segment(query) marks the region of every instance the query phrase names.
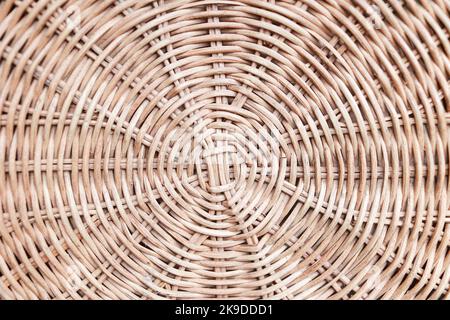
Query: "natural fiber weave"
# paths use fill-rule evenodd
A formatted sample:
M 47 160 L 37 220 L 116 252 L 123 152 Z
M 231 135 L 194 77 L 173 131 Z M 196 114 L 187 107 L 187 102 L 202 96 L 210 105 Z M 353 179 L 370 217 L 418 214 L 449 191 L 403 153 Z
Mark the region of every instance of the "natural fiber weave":
M 0 3 L 0 299 L 68 298 L 81 299 L 189 298 L 354 299 L 448 299 L 450 295 L 449 129 L 450 121 L 450 2 L 446 0 L 285 0 L 281 1 L 161 0 L 157 1 L 117 0 L 95 1 L 5 0 Z

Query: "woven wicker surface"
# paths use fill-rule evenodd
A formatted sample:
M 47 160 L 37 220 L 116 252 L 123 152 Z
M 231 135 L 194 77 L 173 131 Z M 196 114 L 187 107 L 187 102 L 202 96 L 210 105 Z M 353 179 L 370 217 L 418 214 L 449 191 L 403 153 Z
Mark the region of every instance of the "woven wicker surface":
M 446 0 L 330 0 L 148 1 L 122 0 L 92 1 L 8 0 L 0 2 L 0 299 L 68 298 L 81 299 L 189 298 L 354 299 L 448 299 L 450 295 L 449 127 L 450 93 L 450 2 Z

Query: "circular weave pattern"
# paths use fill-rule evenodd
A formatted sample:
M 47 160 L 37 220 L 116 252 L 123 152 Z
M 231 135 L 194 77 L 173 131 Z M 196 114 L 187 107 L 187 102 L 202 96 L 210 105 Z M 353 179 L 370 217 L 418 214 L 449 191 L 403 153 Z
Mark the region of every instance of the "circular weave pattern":
M 263 1 L 259 0 L 95 1 L 8 0 L 0 2 L 0 299 L 127 299 L 154 298 L 315 299 L 448 299 L 450 295 L 449 127 L 450 123 L 450 3 L 446 0 L 301 0 Z

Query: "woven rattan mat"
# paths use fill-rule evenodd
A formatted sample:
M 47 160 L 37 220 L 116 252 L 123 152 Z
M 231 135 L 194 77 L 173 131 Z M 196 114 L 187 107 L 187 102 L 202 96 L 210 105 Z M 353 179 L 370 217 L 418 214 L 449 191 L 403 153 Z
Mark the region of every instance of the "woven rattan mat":
M 293 1 L 229 0 L 114 0 L 96 1 L 0 0 L 0 299 L 129 299 L 153 298 L 316 299 L 448 299 L 450 295 L 449 131 L 450 115 L 450 4 L 449 0 L 307 0 Z

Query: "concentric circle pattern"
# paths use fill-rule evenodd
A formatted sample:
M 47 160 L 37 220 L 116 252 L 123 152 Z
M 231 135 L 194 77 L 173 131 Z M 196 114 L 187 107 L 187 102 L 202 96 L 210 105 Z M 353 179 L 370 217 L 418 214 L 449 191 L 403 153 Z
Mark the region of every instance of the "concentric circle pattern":
M 450 295 L 449 127 L 450 115 L 450 3 L 446 0 L 293 0 L 271 1 L 251 0 L 95 1 L 8 0 L 0 2 L 0 299 L 129 299 L 154 298 L 315 299 L 448 299 Z

